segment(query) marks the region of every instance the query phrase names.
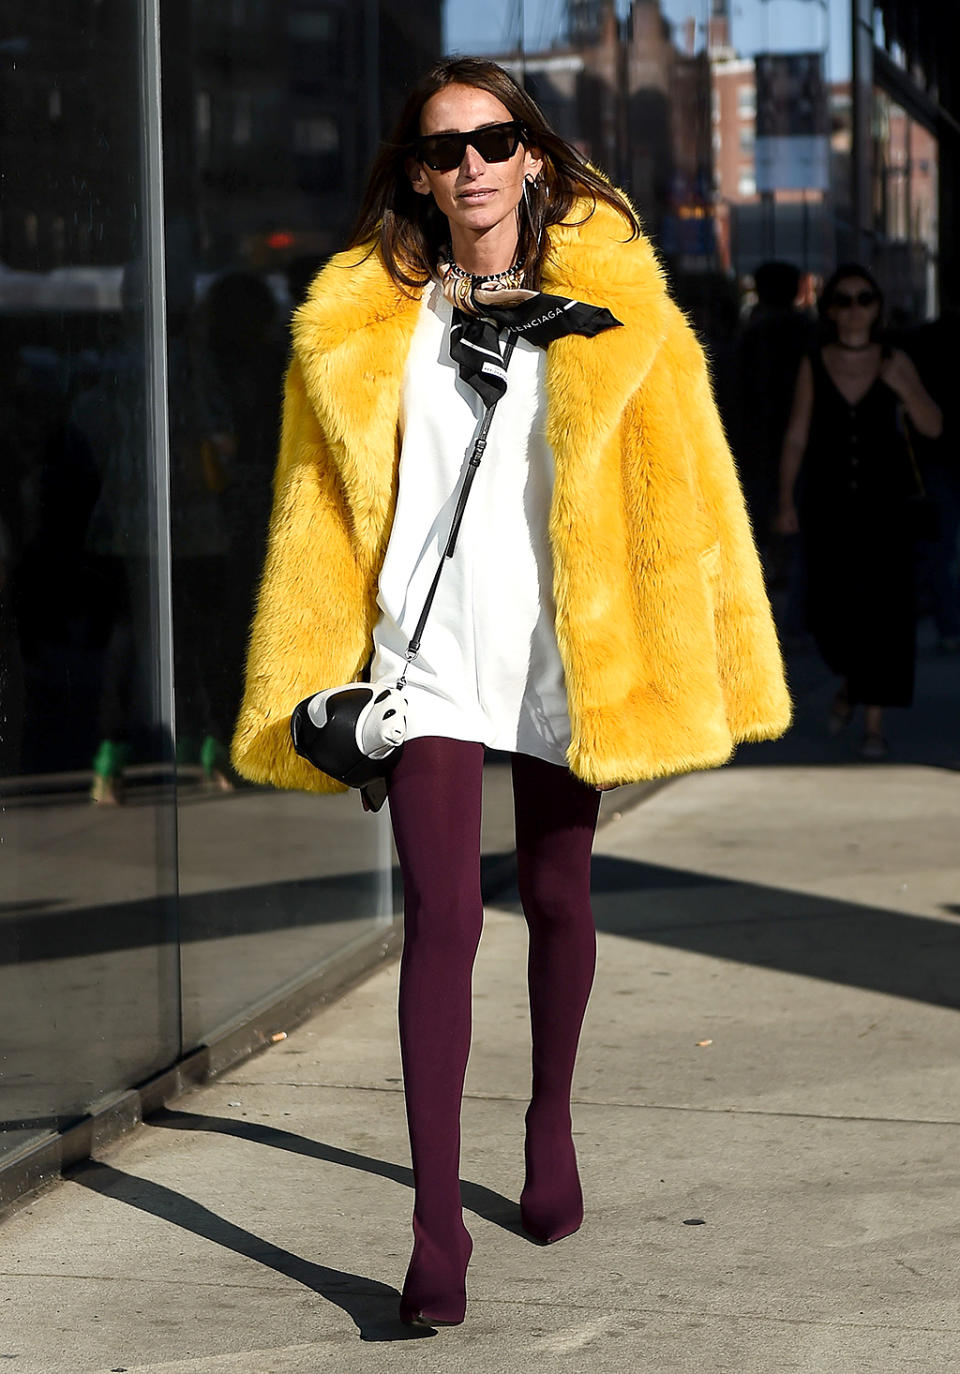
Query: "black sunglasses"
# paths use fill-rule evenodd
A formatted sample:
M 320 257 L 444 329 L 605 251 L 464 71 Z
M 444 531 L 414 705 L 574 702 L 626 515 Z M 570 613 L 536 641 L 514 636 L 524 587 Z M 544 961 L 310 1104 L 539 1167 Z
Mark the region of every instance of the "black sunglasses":
M 488 126 L 463 133 L 446 133 L 419 137 L 413 144 L 415 156 L 433 170 L 448 171 L 461 165 L 468 145 L 474 147 L 485 163 L 504 162 L 514 155 L 525 134 L 524 126 L 519 120 L 513 120 Z
M 849 308 L 855 305 L 862 307 L 868 307 L 876 303 L 878 299 L 877 293 L 870 289 L 865 289 L 853 294 L 839 290 L 834 292 L 830 302 L 831 306 L 841 308 Z

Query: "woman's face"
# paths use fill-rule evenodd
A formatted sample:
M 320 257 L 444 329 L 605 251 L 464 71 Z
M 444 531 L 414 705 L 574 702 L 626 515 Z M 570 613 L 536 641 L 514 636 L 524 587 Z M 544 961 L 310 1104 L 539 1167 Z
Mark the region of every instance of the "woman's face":
M 847 333 L 869 331 L 876 319 L 880 308 L 876 291 L 868 280 L 859 276 L 852 276 L 840 280 L 835 286 L 831 295 L 828 313 L 839 329 Z
M 521 142 L 512 157 L 503 162 L 486 162 L 472 145 L 467 146 L 459 166 L 448 171 L 433 170 L 414 158 L 407 165 L 413 189 L 422 194 L 432 194 L 438 207 L 451 223 L 450 228 L 482 235 L 515 216 L 522 193 L 524 177 L 538 175 L 543 164 L 535 149 L 528 149 Z M 487 91 L 470 86 L 453 84 L 434 94 L 425 104 L 421 112 L 420 133 L 426 135 L 454 132 L 466 133 L 489 125 L 511 121 L 515 117 L 499 99 Z

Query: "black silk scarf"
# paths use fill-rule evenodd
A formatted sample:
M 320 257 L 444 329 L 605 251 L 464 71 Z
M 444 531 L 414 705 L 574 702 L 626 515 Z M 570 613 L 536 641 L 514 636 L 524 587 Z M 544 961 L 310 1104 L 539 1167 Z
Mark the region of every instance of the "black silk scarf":
M 591 337 L 622 324 L 606 309 L 559 296 L 522 288 L 522 267 L 517 266 L 492 277 L 482 278 L 465 273 L 448 258 L 442 258 L 438 269 L 443 293 L 454 308 L 449 351 L 462 380 L 479 394 L 488 406 L 505 393 L 507 381 L 500 339 L 501 331 L 507 330 L 543 348 L 556 339 L 572 333 Z

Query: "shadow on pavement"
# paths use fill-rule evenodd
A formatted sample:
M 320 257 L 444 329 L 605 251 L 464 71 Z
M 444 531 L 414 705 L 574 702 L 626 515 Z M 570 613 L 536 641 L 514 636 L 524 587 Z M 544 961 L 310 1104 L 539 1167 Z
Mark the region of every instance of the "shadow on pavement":
M 437 1334 L 431 1329 L 402 1326 L 397 1315 L 400 1292 L 386 1284 L 310 1261 L 267 1243 L 249 1231 L 230 1222 L 199 1203 L 163 1185 L 127 1173 L 100 1162 L 87 1161 L 71 1169 L 64 1177 L 69 1181 L 157 1217 L 256 1262 L 299 1283 L 343 1310 L 354 1321 L 362 1340 L 373 1342 L 423 1338 Z
M 179 924 L 175 937 L 183 944 L 314 927 L 351 920 L 369 921 L 371 914 L 371 872 L 363 871 L 180 894 L 178 902 Z M 91 956 L 130 949 L 153 947 L 163 942 L 162 932 L 169 929 L 174 939 L 169 899 L 159 896 L 56 910 L 67 899 L 52 897 L 0 904 L 0 914 L 4 919 L 0 951 L 0 965 Z M 481 884 L 487 901 L 513 879 L 516 867 L 512 851 L 483 854 L 481 861 Z M 402 908 L 402 892 L 398 868 L 392 870 L 395 911 Z
M 412 1168 L 322 1143 L 292 1132 L 250 1121 L 239 1121 L 233 1118 L 191 1113 L 164 1108 L 150 1116 L 146 1125 L 180 1130 L 204 1131 L 242 1139 L 387 1179 L 412 1190 L 414 1185 Z M 488 1187 L 461 1179 L 463 1206 L 480 1218 L 515 1234 L 523 1235 L 519 1222 L 519 1205 Z
M 829 898 L 598 854 L 593 858 L 593 907 L 598 931 L 727 960 L 838 983 L 951 1008 L 960 1008 L 960 986 L 955 972 L 960 968 L 960 924 Z M 519 900 L 515 890 L 498 906 L 519 913 Z M 948 916 L 959 908 L 943 907 Z
M 810 645 L 788 653 L 787 670 L 795 705 L 795 720 L 790 730 L 779 740 L 739 746 L 733 766 L 765 767 L 784 766 L 837 766 L 859 761 L 858 749 L 863 733 L 863 710 L 858 710 L 849 726 L 832 738 L 827 729 L 829 709 L 839 681 L 831 677 Z M 917 662 L 917 681 L 914 705 L 908 709 L 890 708 L 885 712 L 883 729 L 890 746 L 889 763 L 922 765 L 955 771 L 960 770 L 960 712 L 956 709 L 960 694 L 960 655 L 942 656 L 929 647 L 922 647 Z M 869 770 L 870 763 L 860 765 Z
M 95 1161 L 84 1161 L 64 1174 L 68 1180 L 165 1220 L 296 1280 L 349 1314 L 364 1341 L 394 1341 L 436 1334 L 430 1329 L 403 1327 L 396 1314 L 399 1291 L 377 1281 L 310 1261 L 271 1245 L 174 1190 Z M 380 1177 L 413 1190 L 412 1168 L 338 1148 L 291 1132 L 256 1122 L 162 1108 L 144 1123 L 149 1126 L 230 1136 Z M 464 1207 L 479 1217 L 523 1238 L 517 1203 L 482 1185 L 462 1180 L 461 1187 Z

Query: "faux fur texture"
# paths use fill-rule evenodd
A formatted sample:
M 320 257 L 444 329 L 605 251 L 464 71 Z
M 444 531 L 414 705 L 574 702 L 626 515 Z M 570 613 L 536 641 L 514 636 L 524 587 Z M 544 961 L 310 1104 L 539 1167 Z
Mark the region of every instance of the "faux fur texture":
M 565 669 L 572 737 L 567 759 L 573 772 L 589 783 L 624 783 L 722 764 L 739 741 L 779 737 L 790 723 L 790 705 L 777 639 L 737 476 L 716 409 L 702 348 L 668 293 L 648 241 L 626 241 L 625 221 L 602 203 L 587 220 L 553 228 L 543 288 L 609 308 L 624 325 L 591 339 L 571 335 L 550 344 L 546 363 L 547 433 L 554 452 L 556 477 L 549 527 L 553 555 L 557 640 Z M 320 273 L 294 319 L 294 355 L 288 373 L 268 551 L 250 643 L 245 694 L 231 750 L 235 769 L 252 780 L 314 791 L 344 790 L 294 754 L 287 729 L 293 706 L 307 694 L 359 677 L 371 653 L 378 577 L 389 537 L 396 497 L 401 382 L 420 303 L 393 284 L 378 255 L 338 254 Z M 589 203 L 576 207 L 571 221 L 588 214 Z

